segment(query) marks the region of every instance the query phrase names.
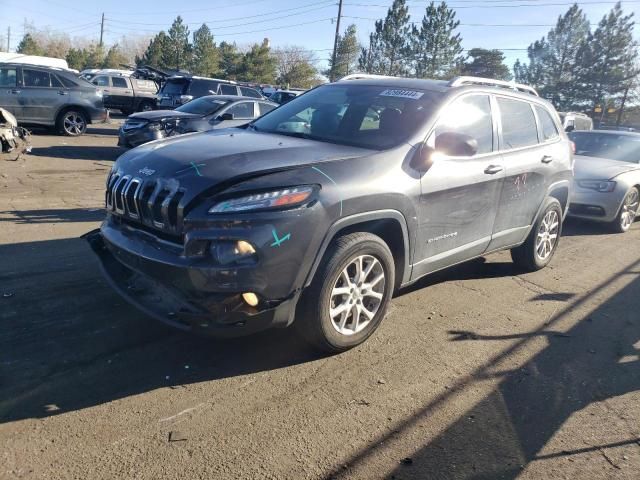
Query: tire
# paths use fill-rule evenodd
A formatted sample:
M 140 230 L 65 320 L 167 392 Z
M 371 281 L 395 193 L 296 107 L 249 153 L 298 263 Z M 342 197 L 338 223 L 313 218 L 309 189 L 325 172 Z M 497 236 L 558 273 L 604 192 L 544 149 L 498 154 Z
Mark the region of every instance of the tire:
M 386 243 L 379 237 L 370 233 L 358 232 L 339 237 L 328 249 L 310 286 L 303 294 L 298 319 L 294 322 L 294 326 L 302 337 L 318 350 L 329 353 L 335 353 L 345 351 L 362 343 L 373 334 L 380 324 L 386 313 L 395 285 L 395 270 L 393 257 Z M 362 265 L 359 272 L 366 273 L 364 285 L 373 284 L 367 289 L 358 290 L 362 285 L 362 278 L 358 278 L 358 265 Z M 334 313 L 333 319 L 330 313 L 331 308 L 337 310 L 341 307 L 342 313 Z M 342 289 L 345 293 L 336 293 L 335 289 Z
M 121 114 L 128 116 L 132 114 L 133 112 L 133 110 L 125 108 L 126 109 L 120 109 Z
M 142 112 L 154 110 L 154 105 L 152 102 L 148 101 L 142 101 L 138 106 L 138 112 Z
M 86 132 L 88 121 L 86 114 L 80 110 L 70 109 L 60 113 L 56 122 L 56 128 L 59 133 L 68 136 L 78 136 L 82 135 Z
M 617 233 L 625 233 L 630 229 L 638 212 L 640 196 L 640 192 L 637 187 L 631 187 L 627 193 L 626 193 L 621 206 L 615 220 L 611 224 L 612 230 Z
M 539 270 L 545 267 L 550 262 L 556 251 L 560 238 L 562 230 L 562 208 L 558 200 L 554 198 L 548 198 L 542 211 L 535 223 L 529 235 L 523 244 L 515 248 L 511 249 L 511 256 L 514 263 L 525 270 L 530 272 Z

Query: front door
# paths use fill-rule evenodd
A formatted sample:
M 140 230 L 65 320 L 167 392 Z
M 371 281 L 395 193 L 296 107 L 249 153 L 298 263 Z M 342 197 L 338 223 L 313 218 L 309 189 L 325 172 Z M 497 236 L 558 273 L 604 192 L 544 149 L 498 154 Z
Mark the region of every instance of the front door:
M 504 167 L 495 141 L 496 130 L 492 116 L 492 109 L 489 95 L 469 94 L 456 98 L 446 106 L 427 142 L 434 149 L 439 135 L 450 133 L 465 135 L 477 140 L 477 153 L 470 157 L 446 157 L 436 152 L 433 164 L 421 179 L 421 195 L 419 213 L 419 231 L 416 246 L 416 263 L 412 274 L 416 277 L 482 254 L 490 243 L 501 189 L 504 178 Z

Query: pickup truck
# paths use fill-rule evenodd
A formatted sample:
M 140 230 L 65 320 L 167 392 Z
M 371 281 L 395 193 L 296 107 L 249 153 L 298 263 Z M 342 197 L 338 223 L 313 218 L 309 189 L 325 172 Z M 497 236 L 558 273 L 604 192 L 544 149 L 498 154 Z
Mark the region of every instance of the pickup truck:
M 145 111 L 154 110 L 156 103 L 156 95 L 158 90 L 158 86 L 155 81 L 136 78 L 117 73 L 107 72 L 93 74 L 89 81 L 100 89 L 103 93 L 103 99 L 105 107 L 107 108 L 120 110 L 123 114 L 128 115 L 136 111 Z

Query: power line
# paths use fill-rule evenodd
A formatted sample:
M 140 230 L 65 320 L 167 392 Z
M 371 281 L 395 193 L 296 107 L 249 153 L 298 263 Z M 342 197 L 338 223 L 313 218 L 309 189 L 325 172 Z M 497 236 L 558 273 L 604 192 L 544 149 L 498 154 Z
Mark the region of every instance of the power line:
M 482 4 L 476 5 L 461 5 L 447 4 L 452 9 L 465 9 L 510 8 L 531 7 L 554 6 L 564 6 L 576 4 L 580 6 L 607 4 L 615 4 L 619 2 L 613 1 L 579 2 L 546 3 L 530 3 L 510 4 L 506 5 L 500 4 L 485 5 L 492 0 L 486 0 Z M 349 3 L 344 6 L 355 6 L 381 8 L 389 9 L 389 5 L 354 3 Z M 624 3 L 640 3 L 640 0 L 624 0 Z M 464 0 L 456 0 L 460 2 Z
M 478 23 L 460 23 L 459 26 L 484 27 L 555 27 L 557 24 L 500 24 Z M 343 15 L 344 18 L 357 19 L 363 20 L 374 21 L 380 20 L 379 18 L 363 17 Z M 418 21 L 407 22 L 410 24 L 421 24 L 422 20 Z
M 157 15 L 182 15 L 186 13 L 200 12 L 205 11 L 210 11 L 214 10 L 218 11 L 222 8 L 234 8 L 251 5 L 257 3 L 261 3 L 269 0 L 254 0 L 247 2 L 243 3 L 235 4 L 231 6 L 221 7 L 220 6 L 214 7 L 209 7 L 189 10 L 167 11 L 161 12 L 163 11 L 130 12 L 126 12 L 127 16 L 138 15 L 144 16 Z M 108 13 L 117 13 L 115 12 L 105 12 Z

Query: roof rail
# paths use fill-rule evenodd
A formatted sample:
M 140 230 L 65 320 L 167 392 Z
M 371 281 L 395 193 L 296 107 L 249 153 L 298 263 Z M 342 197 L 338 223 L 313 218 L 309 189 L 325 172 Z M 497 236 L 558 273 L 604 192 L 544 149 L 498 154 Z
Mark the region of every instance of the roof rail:
M 353 73 L 355 74 L 350 74 L 343 77 L 338 80 L 339 81 L 353 80 L 362 79 L 396 79 L 400 77 L 382 75 L 362 73 Z
M 493 86 L 511 89 L 528 93 L 539 97 L 538 93 L 533 87 L 526 85 L 508 81 L 497 80 L 488 78 L 469 76 L 458 76 L 449 82 L 449 87 L 455 87 L 464 85 L 475 84 Z

